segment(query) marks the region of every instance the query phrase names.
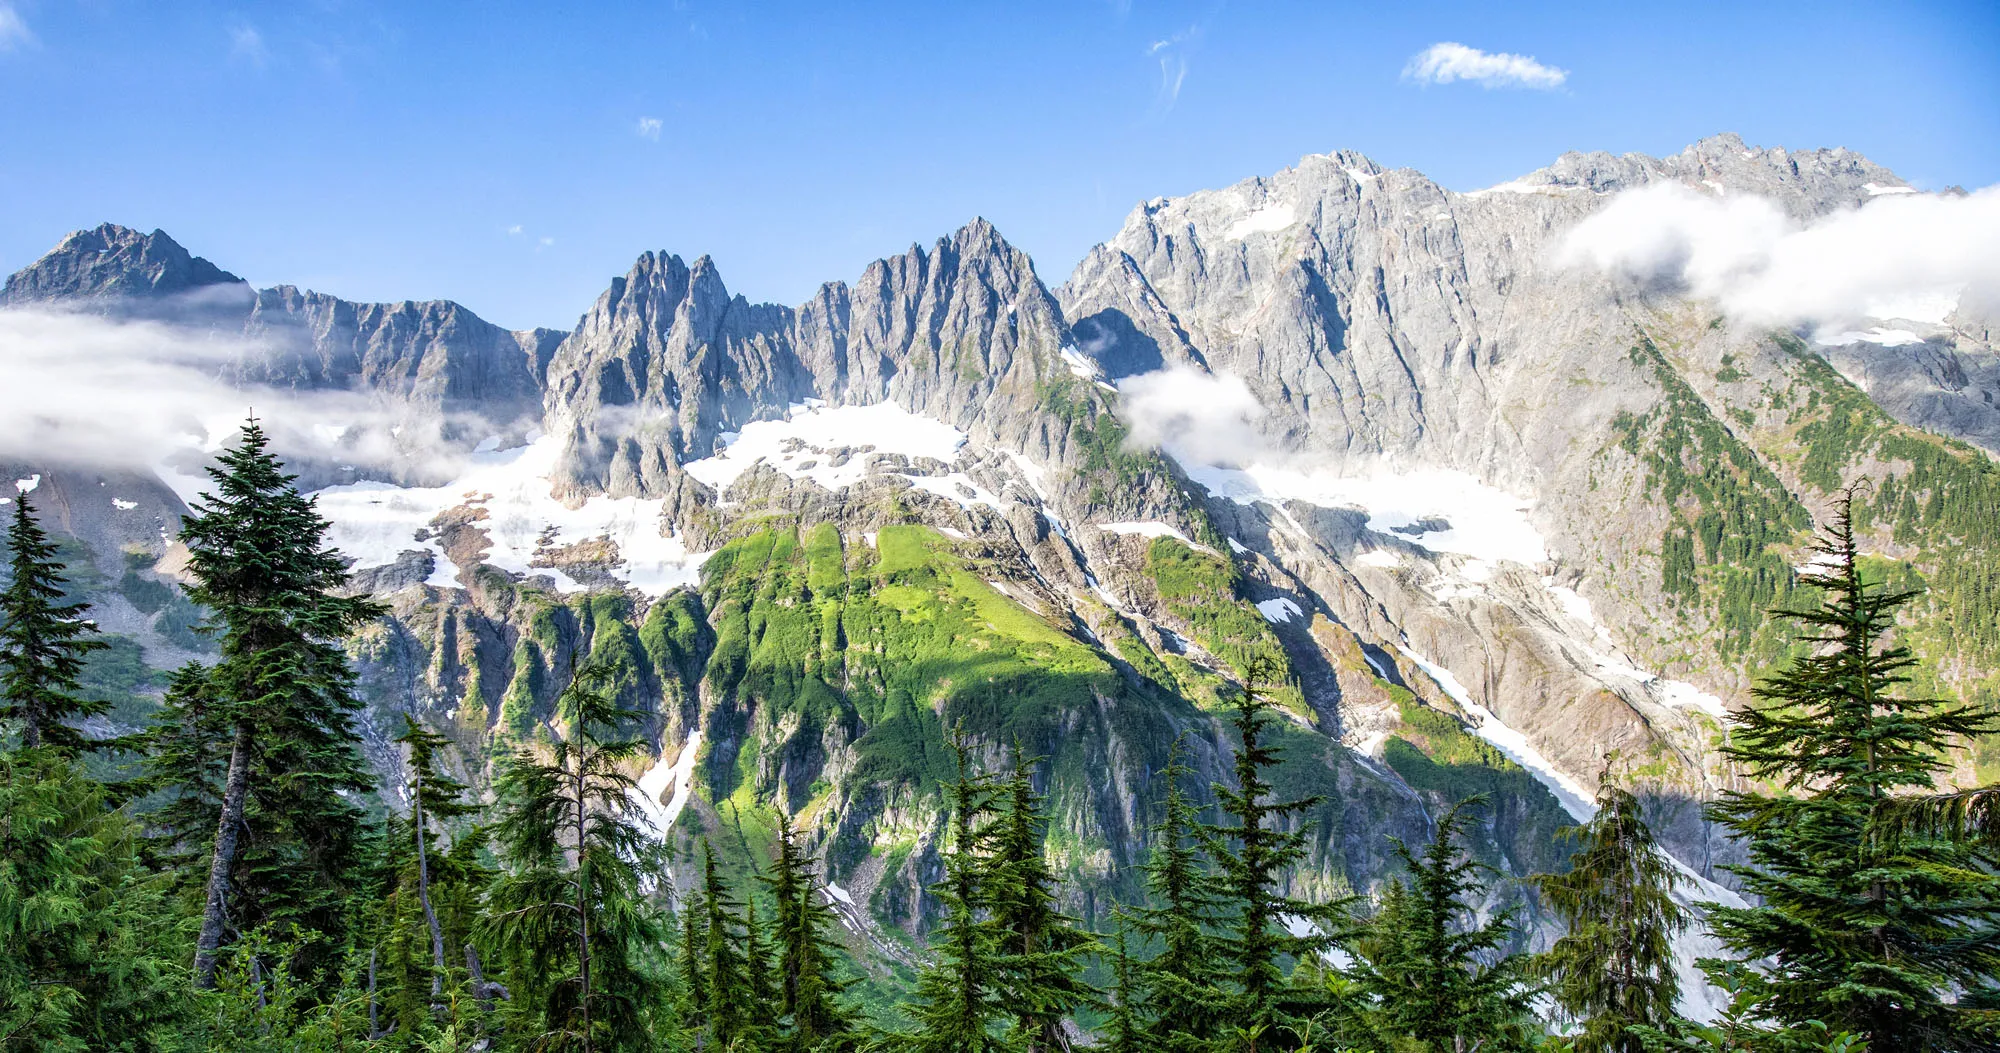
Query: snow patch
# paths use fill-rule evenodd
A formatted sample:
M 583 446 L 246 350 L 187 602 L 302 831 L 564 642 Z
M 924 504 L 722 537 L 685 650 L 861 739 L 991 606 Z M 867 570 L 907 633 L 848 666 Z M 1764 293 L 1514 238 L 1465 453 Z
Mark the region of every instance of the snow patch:
M 1924 338 L 1913 332 L 1903 329 L 1893 329 L 1879 326 L 1865 331 L 1848 331 L 1834 332 L 1823 330 L 1815 334 L 1814 342 L 1822 346 L 1846 346 L 1862 342 L 1872 343 L 1887 347 L 1895 347 L 1924 342 Z
M 1072 374 L 1080 378 L 1094 380 L 1100 378 L 1102 371 L 1098 363 L 1078 352 L 1074 347 L 1065 346 L 1060 349 L 1060 354 Z
M 1864 190 L 1872 197 L 1887 195 L 1910 194 L 1919 193 L 1916 189 L 1911 187 L 1882 185 L 1871 182 L 1864 184 Z
M 1368 528 L 1379 533 L 1396 533 L 1432 551 L 1457 553 L 1485 560 L 1537 564 L 1549 558 L 1546 543 L 1527 518 L 1532 503 L 1480 482 L 1469 474 L 1440 468 L 1398 472 L 1386 468 L 1364 477 L 1345 477 L 1326 472 L 1254 464 L 1240 469 L 1199 465 L 1190 459 L 1177 457 L 1189 477 L 1214 493 L 1245 505 L 1262 502 L 1278 505 L 1290 499 L 1322 507 L 1356 507 L 1368 513 Z M 1431 525 L 1440 519 L 1448 526 L 1438 529 Z
M 1237 554 L 1244 554 L 1251 551 L 1244 546 L 1234 537 L 1227 537 L 1226 542 L 1232 553 Z
M 1288 205 L 1274 204 L 1256 209 L 1237 221 L 1229 227 L 1224 236 L 1228 240 L 1239 241 L 1253 234 L 1275 232 L 1289 227 L 1294 221 L 1294 210 Z
M 981 504 L 1000 511 L 1004 507 L 998 496 L 979 486 L 963 473 L 954 473 L 938 477 L 903 475 L 914 488 L 942 496 L 967 509 Z
M 810 400 L 793 406 L 787 419 L 753 422 L 733 436 L 723 436 L 728 445 L 716 455 L 685 464 L 686 473 L 720 492 L 759 462 L 795 479 L 810 479 L 827 490 L 837 490 L 862 480 L 868 473 L 869 455 L 856 453 L 836 468 L 828 451 L 873 446 L 873 452 L 893 453 L 952 462 L 968 437 L 949 425 L 913 414 L 894 403 L 829 408 Z
M 1587 820 L 1595 811 L 1592 796 L 1582 785 L 1560 771 L 1530 743 L 1524 734 L 1506 725 L 1487 709 L 1473 700 L 1465 688 L 1449 670 L 1428 661 L 1406 647 L 1398 645 L 1398 650 L 1425 673 L 1474 720 L 1474 733 L 1495 746 L 1551 790 L 1566 811 L 1578 821 Z
M 671 766 L 665 762 L 665 754 L 639 779 L 633 795 L 657 835 L 664 838 L 689 800 L 692 790 L 692 770 L 699 751 L 702 736 L 699 729 L 691 732 Z M 663 805 L 662 796 L 669 797 Z
M 580 591 L 585 587 L 559 571 L 530 565 L 544 541 L 558 547 L 605 537 L 617 546 L 619 562 L 609 569 L 635 589 L 656 597 L 679 585 L 694 585 L 706 553 L 688 553 L 681 538 L 661 535 L 665 501 L 596 496 L 571 509 L 552 495 L 550 479 L 556 474 L 562 441 L 552 436 L 538 436 L 525 446 L 473 454 L 464 473 L 455 482 L 435 488 L 406 488 L 372 480 L 329 487 L 310 494 L 331 524 L 327 541 L 362 567 L 387 565 L 410 550 L 429 550 L 438 562 L 428 583 L 443 587 L 460 587 L 456 571 L 429 526 L 440 513 L 464 505 L 486 512 L 477 524 L 491 542 L 483 562 L 516 574 L 548 574 L 562 591 Z
M 1255 604 L 1266 620 L 1273 624 L 1282 624 L 1288 622 L 1292 617 L 1303 616 L 1303 610 L 1290 598 L 1280 597 L 1273 599 L 1259 602 Z
M 138 507 L 138 503 L 114 497 L 112 500 L 113 507 L 120 510 L 131 510 Z
M 1401 565 L 1403 560 L 1400 555 L 1391 550 L 1381 549 L 1375 549 L 1360 554 L 1354 561 L 1357 565 L 1384 568 L 1392 568 Z
M 15 480 L 15 484 L 17 491 L 24 494 L 34 491 L 41 481 L 42 477 L 38 472 L 24 479 Z

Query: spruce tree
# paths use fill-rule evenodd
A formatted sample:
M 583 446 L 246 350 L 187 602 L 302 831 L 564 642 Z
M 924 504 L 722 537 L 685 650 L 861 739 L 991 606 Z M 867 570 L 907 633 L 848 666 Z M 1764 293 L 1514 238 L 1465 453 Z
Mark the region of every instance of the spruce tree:
M 1727 793 L 1713 813 L 1746 840 L 1750 864 L 1736 870 L 1760 906 L 1711 908 L 1712 928 L 1729 948 L 1748 959 L 1770 962 L 1757 981 L 1761 1011 L 1783 1025 L 1816 1021 L 1861 1036 L 1872 1053 L 1983 1048 L 2000 1038 L 1982 1002 L 2000 970 L 2000 879 L 1976 845 L 1898 821 L 1896 795 L 1929 792 L 1951 746 L 1996 728 L 1993 718 L 1968 706 L 1898 693 L 1915 660 L 1906 647 L 1888 645 L 1898 612 L 1915 594 L 1888 591 L 1865 579 L 1853 528 L 1850 493 L 1840 502 L 1803 583 L 1823 593 L 1817 608 L 1777 611 L 1800 626 L 1809 653 L 1758 684 L 1758 705 L 1734 715 L 1726 754 L 1769 788 Z
M 543 750 L 526 746 L 503 764 L 497 786 L 499 817 L 495 832 L 505 870 L 489 887 L 481 934 L 504 955 L 513 980 L 512 1022 L 538 1049 L 600 1051 L 647 1049 L 667 992 L 655 957 L 665 936 L 659 915 L 643 889 L 668 882 L 660 852 L 635 801 L 636 781 L 625 772 L 647 754 L 646 742 L 624 736 L 644 715 L 618 706 L 610 689 L 613 674 L 601 665 L 580 668 L 555 703 L 566 737 Z
M 0 592 L 0 719 L 18 723 L 21 745 L 27 748 L 49 747 L 70 756 L 93 745 L 74 725 L 82 718 L 108 710 L 108 702 L 81 698 L 77 692 L 86 655 L 107 645 L 96 638 L 97 627 L 82 616 L 88 604 L 64 602 L 67 579 L 55 545 L 34 518 L 28 491 L 18 491 L 6 537 L 11 575 L 5 590 Z
M 200 689 L 182 682 L 183 695 L 199 694 L 201 714 L 191 720 L 185 705 L 169 706 L 157 731 L 162 738 L 215 735 L 221 742 L 166 742 L 163 750 L 205 758 L 226 750 L 227 760 L 220 788 L 198 783 L 210 770 L 206 762 L 177 770 L 155 762 L 156 784 L 178 797 L 215 802 L 194 967 L 197 985 L 212 986 L 223 934 L 273 922 L 337 936 L 345 924 L 344 900 L 356 882 L 368 835 L 361 810 L 347 799 L 373 786 L 357 750 L 355 679 L 341 645 L 346 636 L 385 609 L 365 598 L 341 595 L 349 580 L 343 559 L 323 543 L 328 524 L 283 470 L 254 419 L 243 427 L 240 441 L 209 470 L 216 492 L 202 494 L 180 534 L 189 551 L 190 598 L 207 609 L 219 634 L 221 655 Z
M 929 939 L 931 958 L 921 972 L 911 997 L 901 1008 L 916 1028 L 883 1036 L 884 1047 L 909 1053 L 993 1053 L 1004 1048 L 993 1029 L 1009 1008 L 998 999 L 996 984 L 1002 947 L 1000 934 L 989 915 L 982 854 L 989 840 L 993 806 L 990 780 L 972 771 L 968 747 L 961 734 L 954 734 L 952 744 L 959 772 L 948 788 L 948 840 L 943 854 L 944 876 L 930 890 L 943 907 L 943 917 Z
M 840 999 L 848 984 L 836 975 L 835 943 L 829 933 L 839 925 L 811 859 L 804 852 L 789 815 L 779 811 L 778 849 L 766 881 L 776 906 L 775 930 L 779 1006 L 788 1024 L 783 1048 L 800 1053 L 851 1049 L 860 1040 L 852 1010 Z
M 1129 908 L 1130 928 L 1158 950 L 1150 958 L 1133 964 L 1133 991 L 1142 1024 L 1150 1041 L 1160 1049 L 1191 1051 L 1203 1047 L 1225 1010 L 1212 932 L 1217 904 L 1213 876 L 1205 869 L 1200 851 L 1198 815 L 1184 788 L 1195 773 L 1187 764 L 1185 739 L 1175 739 L 1167 766 L 1160 774 L 1166 789 L 1160 822 L 1151 827 L 1152 846 L 1144 868 L 1146 893 L 1152 905 Z
M 1231 723 L 1239 741 L 1233 764 L 1236 785 L 1214 784 L 1213 791 L 1227 824 L 1203 826 L 1203 839 L 1216 869 L 1216 889 L 1226 916 L 1213 945 L 1237 987 L 1228 1010 L 1237 1023 L 1254 1034 L 1273 1030 L 1285 1013 L 1280 1003 L 1286 992 L 1284 961 L 1318 954 L 1333 943 L 1329 929 L 1345 922 L 1343 904 L 1315 904 L 1284 895 L 1283 888 L 1292 871 L 1307 858 L 1309 822 L 1288 830 L 1284 826 L 1320 803 L 1320 797 L 1276 800 L 1271 775 L 1283 755 L 1270 741 L 1276 720 L 1262 687 L 1272 676 L 1268 665 L 1258 658 L 1247 671 Z M 1320 931 L 1302 935 L 1292 932 L 1292 921 L 1316 926 Z
M 1552 982 L 1550 991 L 1559 1007 L 1583 1028 L 1571 1041 L 1577 1053 L 1642 1053 L 1646 1046 L 1636 1028 L 1666 1029 L 1673 1023 L 1679 990 L 1672 940 L 1689 925 L 1689 913 L 1671 898 L 1679 875 L 1643 819 L 1640 803 L 1630 792 L 1611 783 L 1607 772 L 1597 795 L 1597 813 L 1586 823 L 1562 832 L 1579 844 L 1566 874 L 1537 876 L 1535 883 L 1544 902 L 1568 930 L 1537 963 Z
M 1044 844 L 1043 796 L 1034 791 L 1032 762 L 1016 745 L 1014 771 L 999 789 L 999 815 L 992 832 L 991 854 L 986 863 L 986 901 L 1002 943 L 994 987 L 1012 1017 L 1011 1044 L 1027 1053 L 1043 1053 L 1069 1048 L 1063 1022 L 1078 1010 L 1098 1004 L 1098 993 L 1083 976 L 1094 941 L 1055 906 L 1056 878 L 1047 865 Z
M 1347 1030 L 1355 1044 L 1386 1050 L 1455 1053 L 1477 1048 L 1493 1053 L 1529 1047 L 1527 959 L 1502 953 L 1513 932 L 1510 913 L 1504 912 L 1479 925 L 1473 903 L 1489 868 L 1463 855 L 1462 841 L 1471 810 L 1486 803 L 1482 794 L 1461 802 L 1439 819 L 1432 842 L 1419 857 L 1398 840 L 1393 845 L 1409 876 L 1390 884 L 1375 915 L 1350 944 L 1355 959 L 1347 978 L 1361 998 L 1344 1008 L 1352 1015 Z
M 706 976 L 706 947 L 705 930 L 707 911 L 699 890 L 688 894 L 679 905 L 680 931 L 676 959 L 676 972 L 682 986 L 681 992 L 683 1017 L 691 1021 L 706 1019 L 710 1006 Z

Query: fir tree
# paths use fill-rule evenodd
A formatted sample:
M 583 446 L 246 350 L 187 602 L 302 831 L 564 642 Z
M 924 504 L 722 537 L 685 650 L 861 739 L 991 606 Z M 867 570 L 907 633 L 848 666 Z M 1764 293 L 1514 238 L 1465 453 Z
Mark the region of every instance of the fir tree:
M 1177 739 L 1171 748 L 1167 767 L 1159 774 L 1167 787 L 1160 822 L 1152 828 L 1150 857 L 1144 866 L 1146 893 L 1154 905 L 1130 908 L 1131 929 L 1159 948 L 1150 959 L 1134 964 L 1134 993 L 1149 1040 L 1164 1050 L 1192 1050 L 1203 1046 L 1224 1009 L 1211 930 L 1217 905 L 1213 877 L 1204 869 L 1198 842 L 1198 816 L 1183 788 L 1194 773 L 1187 763 L 1184 739 Z
M 1535 881 L 1544 903 L 1568 929 L 1538 964 L 1553 981 L 1550 990 L 1557 1004 L 1583 1028 L 1572 1040 L 1576 1053 L 1643 1053 L 1645 1045 L 1635 1028 L 1670 1028 L 1679 991 L 1672 940 L 1689 925 L 1689 913 L 1671 898 L 1679 875 L 1645 823 L 1638 799 L 1612 783 L 1607 772 L 1597 796 L 1597 812 L 1588 823 L 1563 831 L 1580 845 L 1567 874 L 1538 876 Z
M 901 1007 L 916 1029 L 884 1036 L 884 1046 L 907 1053 L 990 1053 L 1005 1048 L 994 1034 L 994 1025 L 1008 1009 L 999 1000 L 996 987 L 1002 938 L 988 915 L 982 855 L 993 810 L 991 781 L 972 772 L 968 747 L 960 733 L 954 735 L 952 744 L 959 772 L 949 787 L 949 835 L 943 858 L 945 876 L 930 888 L 943 907 L 943 917 L 930 938 L 931 961 L 922 970 L 910 1000 Z
M 109 809 L 104 785 L 81 775 L 71 761 L 47 749 L 0 753 L 0 1051 L 145 1051 L 169 1048 L 188 1008 L 182 998 L 187 970 L 164 891 L 138 866 L 136 825 L 127 817 Z
M 1759 981 L 1760 1010 L 1783 1025 L 1817 1021 L 1858 1035 L 1873 1053 L 1980 1048 L 1997 1038 L 1991 1014 L 1980 1006 L 2000 967 L 2000 880 L 1973 845 L 1899 823 L 1891 805 L 1896 794 L 1928 792 L 1950 746 L 1995 728 L 1993 718 L 1970 707 L 1898 694 L 1914 659 L 1905 647 L 1885 645 L 1899 611 L 1915 594 L 1886 591 L 1864 579 L 1853 529 L 1850 492 L 1841 502 L 1803 582 L 1824 594 L 1819 608 L 1776 612 L 1802 626 L 1810 653 L 1762 682 L 1754 692 L 1760 704 L 1735 715 L 1726 754 L 1776 791 L 1729 792 L 1713 812 L 1747 841 L 1751 863 L 1738 871 L 1761 906 L 1711 909 L 1713 929 L 1728 947 L 1746 958 L 1770 960 Z
M 1348 1029 L 1357 1043 L 1384 1049 L 1460 1053 L 1476 1048 L 1491 1051 L 1529 1048 L 1527 959 L 1501 953 L 1512 934 L 1511 915 L 1505 912 L 1477 925 L 1472 898 L 1483 890 L 1482 877 L 1489 869 L 1464 855 L 1461 843 L 1471 810 L 1486 802 L 1482 795 L 1458 803 L 1438 821 L 1434 838 L 1420 858 L 1399 841 L 1393 845 L 1409 876 L 1390 885 L 1376 914 L 1351 943 L 1355 961 L 1348 978 L 1361 1000 L 1346 1007 L 1354 1018 Z
M 155 762 L 156 784 L 197 802 L 213 798 L 215 806 L 195 964 L 196 984 L 211 986 L 224 932 L 286 922 L 308 931 L 336 933 L 344 926 L 344 902 L 361 864 L 367 834 L 360 809 L 345 798 L 372 787 L 357 750 L 355 681 L 340 642 L 385 609 L 364 598 L 340 595 L 348 580 L 344 561 L 323 543 L 328 525 L 267 448 L 267 437 L 253 419 L 210 473 L 217 492 L 202 495 L 193 515 L 183 521 L 181 538 L 189 550 L 190 598 L 209 610 L 220 633 L 221 655 L 200 690 L 183 681 L 181 702 L 198 695 L 201 712 L 192 718 L 185 703 L 170 706 L 158 731 L 163 738 L 215 735 L 227 742 L 164 742 L 160 755 L 179 753 L 201 762 L 180 771 Z M 228 758 L 220 788 L 194 783 L 210 771 L 206 759 L 224 748 Z
M 550 1050 L 633 1050 L 646 1049 L 667 989 L 652 959 L 664 936 L 657 912 L 642 892 L 649 881 L 662 887 L 667 879 L 657 843 L 650 839 L 633 798 L 637 784 L 625 771 L 648 751 L 644 741 L 619 736 L 644 715 L 618 707 L 609 690 L 610 672 L 596 664 L 579 670 L 557 700 L 556 713 L 568 736 L 542 752 L 525 747 L 503 765 L 497 787 L 500 815 L 495 834 L 506 869 L 489 888 L 482 934 L 505 955 L 513 982 L 512 1016 L 519 1030 L 535 1036 L 535 1048 Z
M 0 592 L 0 719 L 18 722 L 24 748 L 50 747 L 70 756 L 93 745 L 74 725 L 82 718 L 107 711 L 108 702 L 82 699 L 76 692 L 87 654 L 104 646 L 93 623 L 82 618 L 88 604 L 63 602 L 67 580 L 55 545 L 33 517 L 28 491 L 19 491 L 6 537 L 11 575 L 7 588 Z
M 853 1013 L 839 998 L 848 985 L 835 974 L 835 944 L 828 934 L 840 924 L 828 902 L 812 862 L 803 851 L 789 815 L 779 811 L 778 850 L 766 882 L 777 905 L 775 928 L 777 947 L 779 1005 L 789 1024 L 784 1048 L 798 1052 L 851 1049 L 859 1040 Z
M 1000 813 L 992 833 L 990 857 L 986 860 L 986 900 L 1003 946 L 997 964 L 996 991 L 1013 1016 L 1011 1043 L 1028 1053 L 1067 1049 L 1069 1044 L 1062 1022 L 1078 1010 L 1098 1004 L 1098 993 L 1084 977 L 1085 960 L 1095 942 L 1055 906 L 1055 877 L 1048 867 L 1044 847 L 1043 797 L 1034 791 L 1032 763 L 1016 746 L 1014 771 L 999 789 Z
M 1279 1002 L 1286 986 L 1283 961 L 1316 954 L 1332 944 L 1332 934 L 1295 935 L 1287 922 L 1292 919 L 1321 926 L 1338 926 L 1346 920 L 1341 904 L 1312 904 L 1282 894 L 1289 873 L 1307 858 L 1309 823 L 1287 831 L 1283 826 L 1320 803 L 1320 797 L 1276 801 L 1270 773 L 1281 761 L 1281 752 L 1268 741 L 1275 719 L 1262 689 L 1271 673 L 1261 658 L 1251 663 L 1231 723 L 1239 739 L 1234 761 L 1235 787 L 1218 783 L 1212 788 L 1227 824 L 1203 827 L 1203 839 L 1216 868 L 1216 889 L 1226 914 L 1223 930 L 1215 939 L 1216 957 L 1226 964 L 1238 988 L 1230 1013 L 1245 1028 L 1271 1031 L 1283 1016 Z

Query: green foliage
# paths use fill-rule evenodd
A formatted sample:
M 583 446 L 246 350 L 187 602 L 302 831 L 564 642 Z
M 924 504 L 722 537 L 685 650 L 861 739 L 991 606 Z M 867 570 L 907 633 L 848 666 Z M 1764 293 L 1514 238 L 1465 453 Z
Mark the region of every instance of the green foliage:
M 9 556 L 9 582 L 0 595 L 0 722 L 17 730 L 22 744 L 30 749 L 45 746 L 67 756 L 91 747 L 91 742 L 74 725 L 84 718 L 108 710 L 109 702 L 77 694 L 87 655 L 106 646 L 97 637 L 96 625 L 83 617 L 86 604 L 64 601 L 67 580 L 55 545 L 34 518 L 28 491 L 17 493 L 6 539 Z
M 1220 905 L 1218 889 L 1200 851 L 1197 809 L 1185 790 L 1195 772 L 1186 764 L 1185 740 L 1176 740 L 1167 767 L 1158 774 L 1167 787 L 1160 818 L 1150 831 L 1152 846 L 1145 868 L 1145 891 L 1152 905 L 1135 905 L 1121 921 L 1119 949 L 1120 987 L 1116 1005 L 1131 1029 L 1143 1028 L 1147 1042 L 1159 1049 L 1191 1050 L 1199 1048 L 1221 1019 L 1224 1006 L 1222 974 L 1211 934 Z M 1135 965 L 1125 960 L 1125 937 L 1127 925 L 1153 955 Z
M 202 894 L 205 904 L 196 957 L 197 982 L 210 983 L 225 932 L 248 932 L 267 924 L 294 925 L 308 933 L 340 934 L 351 921 L 345 903 L 364 863 L 369 835 L 360 809 L 348 799 L 374 787 L 359 755 L 355 715 L 361 706 L 342 644 L 347 635 L 385 610 L 367 598 L 344 595 L 348 581 L 344 558 L 323 544 L 328 525 L 267 448 L 266 435 L 253 420 L 209 472 L 216 492 L 203 494 L 180 534 L 189 551 L 190 598 L 213 613 L 221 644 L 219 662 L 205 670 L 193 665 L 179 673 L 152 736 L 151 780 L 170 803 L 161 817 L 163 851 L 174 857 L 211 856 Z
M 162 882 L 142 869 L 136 852 L 138 829 L 131 819 L 110 809 L 103 786 L 86 778 L 59 752 L 47 747 L 0 754 L 0 949 L 0 1051 L 146 1051 L 169 1047 L 188 1007 L 184 999 L 185 961 Z
M 1146 571 L 1169 610 L 1192 626 L 1196 639 L 1205 649 L 1229 662 L 1240 677 L 1259 664 L 1269 670 L 1274 690 L 1283 690 L 1289 682 L 1290 662 L 1266 618 L 1241 595 L 1242 577 L 1234 563 L 1219 556 L 1196 550 L 1175 538 L 1158 537 L 1149 544 Z
M 1214 867 L 1221 919 L 1214 945 L 1217 959 L 1227 964 L 1232 987 L 1227 1003 L 1233 1019 L 1247 1026 L 1271 1027 L 1302 1009 L 1286 996 L 1283 960 L 1315 956 L 1333 944 L 1332 932 L 1346 921 L 1345 904 L 1312 903 L 1283 894 L 1289 876 L 1308 856 L 1308 829 L 1296 820 L 1320 803 L 1317 797 L 1283 799 L 1275 795 L 1272 774 L 1283 754 L 1271 744 L 1276 717 L 1262 689 L 1272 670 L 1262 662 L 1251 662 L 1230 724 L 1237 738 L 1233 766 L 1235 786 L 1216 783 L 1212 788 L 1223 822 L 1201 826 L 1201 838 Z M 1303 922 L 1318 931 L 1296 932 L 1294 924 Z
M 1434 839 L 1419 857 L 1398 841 L 1395 847 L 1410 876 L 1389 885 L 1375 914 L 1348 944 L 1356 961 L 1345 979 L 1356 996 L 1343 1001 L 1335 1013 L 1348 1040 L 1369 1049 L 1439 1053 L 1469 1049 L 1526 1050 L 1533 1030 L 1527 1004 L 1532 992 L 1525 956 L 1502 954 L 1512 934 L 1512 916 L 1505 911 L 1479 924 L 1473 908 L 1487 868 L 1461 855 L 1470 810 L 1486 803 L 1476 796 L 1456 805 L 1439 819 Z
M 1579 845 L 1567 873 L 1540 875 L 1534 881 L 1543 900 L 1568 930 L 1538 962 L 1539 970 L 1551 980 L 1550 995 L 1581 1031 L 1571 1040 L 1575 1053 L 1644 1053 L 1640 1028 L 1672 1028 L 1679 992 L 1672 941 L 1690 923 L 1690 914 L 1671 897 L 1680 876 L 1644 821 L 1639 801 L 1628 791 L 1613 785 L 1606 774 L 1597 796 L 1597 814 L 1584 824 L 1564 832 Z
M 1793 576 L 1782 552 L 1810 525 L 1808 513 L 1750 447 L 1736 437 L 1680 375 L 1649 336 L 1643 334 L 1629 352 L 1635 364 L 1650 368 L 1662 395 L 1659 405 L 1641 416 L 1622 412 L 1613 422 L 1620 446 L 1646 470 L 1644 488 L 1671 512 L 1661 539 L 1662 590 L 1672 599 L 1707 613 L 1718 635 L 1717 645 L 1723 655 L 1772 657 L 1781 652 L 1782 638 L 1766 630 L 1765 610 L 1792 600 Z
M 1094 940 L 1056 906 L 1057 881 L 1045 858 L 1043 800 L 1033 787 L 1033 762 L 1016 748 L 1014 771 L 997 789 L 1001 812 L 991 832 L 990 851 L 983 870 L 984 896 L 1001 940 L 995 986 L 1012 1019 L 1009 1043 L 1028 1053 L 1067 1049 L 1064 1022 L 1084 1008 L 1098 1005 L 1098 993 L 1085 978 L 1086 957 L 1094 951 Z
M 568 735 L 543 753 L 525 746 L 504 764 L 496 789 L 501 816 L 495 831 L 504 868 L 489 890 L 480 934 L 501 952 L 513 994 L 507 1013 L 509 1027 L 533 1037 L 534 1049 L 638 1050 L 650 1048 L 653 1029 L 671 1023 L 658 1017 L 667 1004 L 661 912 L 644 890 L 663 886 L 668 878 L 659 844 L 642 831 L 633 798 L 636 783 L 625 771 L 648 752 L 643 740 L 618 737 L 640 714 L 617 707 L 610 687 L 616 675 L 604 666 L 585 665 L 557 699 L 556 712 Z
M 1844 501 L 1817 550 L 1818 562 L 1806 581 L 1826 596 L 1820 607 L 1778 612 L 1801 627 L 1809 653 L 1759 683 L 1757 707 L 1736 714 L 1726 754 L 1775 790 L 1729 792 L 1712 812 L 1746 840 L 1752 865 L 1737 870 L 1761 906 L 1711 909 L 1713 929 L 1733 952 L 1772 963 L 1754 982 L 1759 1012 L 1792 1027 L 1814 1020 L 1860 1035 L 1874 1051 L 1966 1048 L 1993 1040 L 1993 1019 L 1981 1006 L 2000 964 L 1991 936 L 2000 926 L 2000 881 L 1973 846 L 1891 823 L 1885 807 L 1894 795 L 1931 789 L 1947 748 L 1963 737 L 1993 730 L 1993 719 L 1965 706 L 1897 693 L 1915 660 L 1905 648 L 1882 646 L 1909 594 L 1886 592 L 1862 578 L 1849 503 Z

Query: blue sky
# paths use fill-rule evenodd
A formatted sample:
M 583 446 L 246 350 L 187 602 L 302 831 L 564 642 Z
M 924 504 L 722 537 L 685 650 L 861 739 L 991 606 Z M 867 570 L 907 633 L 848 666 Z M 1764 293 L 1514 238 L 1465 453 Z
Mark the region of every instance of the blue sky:
M 289 282 L 356 299 L 454 298 L 501 325 L 567 327 L 641 250 L 713 255 L 731 289 L 753 298 L 798 303 L 822 280 L 854 278 L 868 262 L 986 215 L 1056 283 L 1140 201 L 1268 174 L 1307 154 L 1348 147 L 1465 190 L 1504 181 L 1574 148 L 1664 153 L 1725 129 L 1763 146 L 1856 148 L 1924 188 L 2000 183 L 2000 4 L 1682 3 L 1663 5 L 1157 3 L 655 4 L 384 4 L 330 0 L 261 6 L 83 0 L 0 0 L 0 272 L 25 266 L 69 230 L 106 221 L 166 230 L 194 251 L 260 284 Z M 1404 74 L 1415 56 L 1441 41 L 1537 60 L 1539 87 L 1419 82 Z

